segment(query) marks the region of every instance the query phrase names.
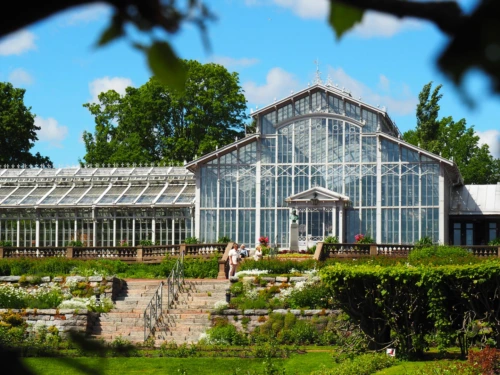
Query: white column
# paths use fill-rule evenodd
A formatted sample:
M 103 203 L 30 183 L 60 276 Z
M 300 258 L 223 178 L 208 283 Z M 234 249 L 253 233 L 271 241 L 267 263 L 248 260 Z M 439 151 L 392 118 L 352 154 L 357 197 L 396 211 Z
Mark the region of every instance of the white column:
M 18 217 L 17 221 L 17 225 L 16 242 L 16 246 L 19 247 L 20 245 L 20 221 Z
M 440 244 L 448 244 L 448 237 L 447 212 L 445 202 L 445 186 L 444 167 L 442 163 L 440 163 L 439 184 L 439 227 L 439 237 L 438 239 Z
M 113 241 L 112 243 L 115 248 L 117 246 L 116 241 L 116 231 L 117 227 L 116 218 L 116 213 L 113 213 L 113 232 L 112 230 L 113 236 Z
M 377 164 L 376 169 L 377 180 L 376 181 L 376 240 L 375 238 L 376 243 L 382 243 L 382 174 L 381 161 L 382 157 L 381 148 L 381 141 L 379 136 L 377 136 L 376 139 L 377 140 L 376 157 Z M 387 225 L 387 223 L 384 224 Z
M 153 217 L 151 221 L 151 227 L 152 225 L 151 232 L 151 240 L 153 244 L 155 243 L 156 239 L 156 211 L 154 207 L 153 209 Z
M 195 173 L 196 185 L 195 207 L 195 211 L 194 216 L 195 217 L 194 224 L 195 225 L 194 232 L 194 236 L 199 239 L 200 237 L 200 216 L 201 190 L 201 173 L 200 169 L 197 169 Z
M 336 236 L 337 235 L 336 226 L 336 222 L 337 208 L 338 202 L 335 202 L 332 211 L 332 236 Z
M 135 218 L 136 212 L 133 213 L 132 226 L 132 243 L 128 245 L 135 246 Z
M 97 243 L 96 241 L 97 239 L 97 221 L 95 212 L 95 208 L 92 209 L 92 214 L 93 232 L 92 239 L 93 247 L 95 247 Z
M 260 226 L 261 220 L 261 142 L 257 142 L 257 152 L 256 173 L 255 171 L 256 177 L 256 202 L 255 209 L 256 207 L 255 226 L 255 230 L 256 236 L 260 236 L 261 230 Z M 277 234 L 277 220 L 275 220 L 275 237 Z M 253 238 L 252 243 L 254 240 L 257 246 L 257 238 Z M 252 246 L 252 244 L 248 244 L 247 246 Z M 273 241 L 270 239 L 271 243 Z M 275 214 L 276 216 L 276 209 Z
M 55 246 L 59 246 L 59 228 L 59 218 L 57 214 L 55 221 L 55 240 L 54 242 Z
M 343 243 L 344 241 L 344 230 L 343 226 L 344 222 L 344 206 L 343 208 L 344 203 L 342 200 L 339 206 L 339 236 L 338 234 L 339 243 Z
M 37 211 L 35 214 L 36 217 L 35 222 L 35 245 L 36 247 L 40 246 L 40 241 L 39 243 L 40 235 L 40 215 L 37 209 Z

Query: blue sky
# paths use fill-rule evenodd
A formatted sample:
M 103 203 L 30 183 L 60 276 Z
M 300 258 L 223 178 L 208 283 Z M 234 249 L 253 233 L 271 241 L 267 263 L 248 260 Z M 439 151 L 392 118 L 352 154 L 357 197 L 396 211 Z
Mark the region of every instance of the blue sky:
M 199 31 L 192 25 L 184 25 L 180 32 L 168 38 L 180 57 L 205 62 L 217 62 L 238 73 L 248 101 L 248 110 L 263 106 L 303 88 L 314 79 L 316 68 L 314 61 L 318 60 L 322 78 L 331 80 L 369 104 L 384 106 L 402 132 L 415 127 L 415 108 L 421 87 L 430 81 L 443 85 L 440 116 L 453 116 L 456 121 L 464 117 L 469 125 L 473 125 L 483 141 L 488 143 L 494 155 L 500 158 L 499 97 L 492 95 L 488 82 L 480 73 L 472 72 L 466 77 L 466 90 L 478 101 L 474 109 L 467 106 L 452 83 L 437 70 L 435 62 L 447 40 L 433 25 L 416 20 L 400 20 L 372 12 L 366 13 L 362 23 L 338 41 L 327 22 L 328 0 L 219 0 L 206 2 L 219 19 L 210 23 L 208 29 L 211 51 L 205 50 Z M 114 42 L 106 47 L 95 48 L 95 42 L 108 23 L 111 10 L 103 4 L 72 9 L 0 39 L 0 79 L 26 89 L 25 102 L 32 110 L 41 129 L 35 151 L 50 157 L 56 166 L 76 165 L 86 152 L 81 139 L 83 131 L 94 131 L 93 118 L 82 104 L 95 100 L 99 92 L 114 89 L 122 94 L 127 86 L 141 86 L 151 76 L 144 55 L 131 47 L 131 41 L 146 38 L 131 30 L 131 37 Z M 477 1 L 463 1 L 459 4 L 470 10 Z

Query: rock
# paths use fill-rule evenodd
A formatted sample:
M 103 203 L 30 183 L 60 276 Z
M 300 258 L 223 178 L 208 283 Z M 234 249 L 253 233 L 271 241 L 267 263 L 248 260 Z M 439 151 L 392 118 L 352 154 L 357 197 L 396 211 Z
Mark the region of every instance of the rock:
M 67 279 L 66 280 L 65 284 L 68 284 L 82 282 L 86 282 L 86 278 L 81 276 L 69 276 L 65 278 Z
M 46 277 L 42 277 L 41 280 L 43 283 L 49 283 L 51 281 L 50 278 L 51 280 L 50 276 L 44 276 Z
M 290 277 L 290 282 L 298 282 L 307 281 L 307 277 Z
M 21 277 L 19 276 L 1 276 L 0 279 L 0 281 L 11 282 L 17 282 L 19 281 Z
M 288 282 L 288 277 L 281 276 L 277 276 L 279 277 L 276 277 L 276 282 L 286 282 L 284 283 Z
M 103 278 L 102 276 L 90 276 L 89 278 L 88 276 L 88 281 L 91 282 L 100 282 L 104 279 Z

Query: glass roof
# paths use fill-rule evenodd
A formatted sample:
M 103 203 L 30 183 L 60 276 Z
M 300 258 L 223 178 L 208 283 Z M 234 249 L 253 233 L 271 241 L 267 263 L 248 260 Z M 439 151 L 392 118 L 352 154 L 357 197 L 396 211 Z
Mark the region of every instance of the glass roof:
M 26 209 L 34 205 L 49 206 L 79 207 L 92 206 L 108 206 L 117 205 L 122 206 L 145 205 L 174 206 L 178 204 L 193 204 L 196 190 L 194 175 L 183 167 L 137 167 L 79 168 L 81 167 L 59 168 L 0 169 L 0 207 L 18 205 Z

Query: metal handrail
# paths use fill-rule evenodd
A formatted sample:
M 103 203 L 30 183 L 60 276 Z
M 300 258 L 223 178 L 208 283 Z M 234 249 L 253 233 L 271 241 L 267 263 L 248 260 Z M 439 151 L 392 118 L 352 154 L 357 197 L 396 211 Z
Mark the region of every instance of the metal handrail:
M 164 283 L 162 280 L 160 284 L 144 312 L 144 340 L 145 342 L 154 331 L 156 326 L 163 314 L 163 287 Z M 184 253 L 182 252 L 177 260 L 167 280 L 167 287 L 168 293 L 167 308 L 170 308 L 178 293 L 182 284 L 184 283 L 184 267 L 183 263 L 184 259 Z
M 163 290 L 163 281 L 161 281 L 156 291 L 144 312 L 144 341 L 146 341 L 150 334 L 154 332 L 156 325 L 162 314 Z

